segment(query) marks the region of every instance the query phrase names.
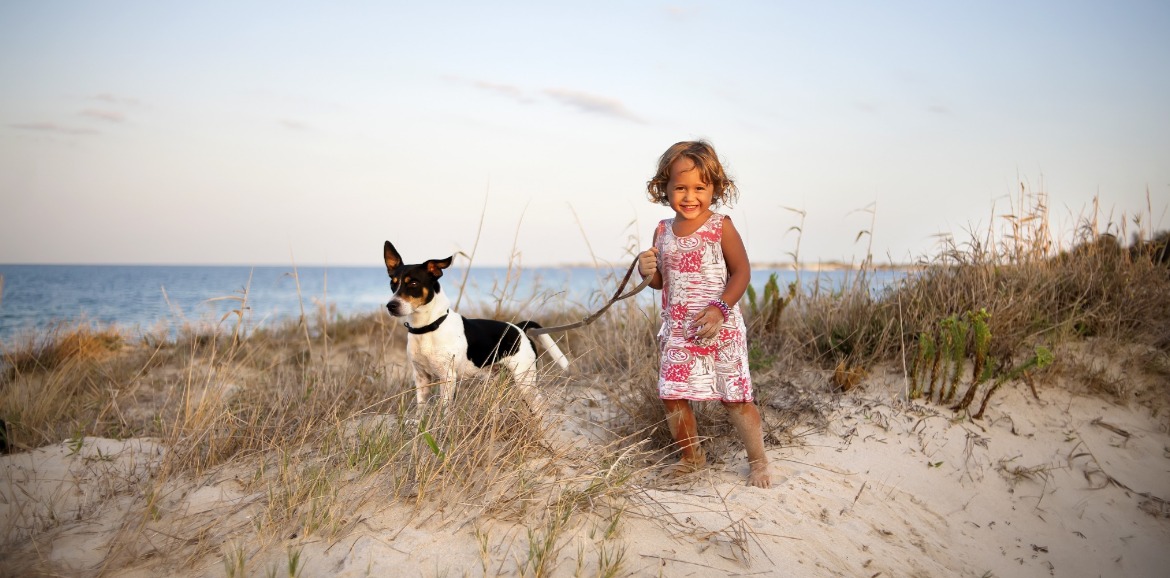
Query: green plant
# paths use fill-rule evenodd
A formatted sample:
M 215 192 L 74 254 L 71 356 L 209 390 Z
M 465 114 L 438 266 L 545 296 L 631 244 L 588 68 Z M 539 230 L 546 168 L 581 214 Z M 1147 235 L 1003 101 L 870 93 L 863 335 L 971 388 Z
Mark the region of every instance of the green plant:
M 944 348 L 939 335 L 930 334 L 929 344 L 932 350 L 930 360 L 931 365 L 930 370 L 930 375 L 926 395 L 928 401 L 933 398 L 942 368 L 942 363 L 944 356 Z M 941 400 L 941 385 L 939 385 L 940 397 Z
M 66 444 L 69 449 L 69 455 L 78 455 L 83 447 L 84 441 L 84 434 L 78 430 L 66 442 Z
M 301 562 L 302 548 L 294 549 L 290 547 L 288 551 L 288 559 L 287 568 L 289 578 L 296 578 L 300 576 L 303 569 Z
M 402 436 L 397 434 L 384 424 L 380 423 L 371 430 L 360 426 L 356 435 L 356 442 L 346 454 L 346 465 L 350 468 L 356 468 L 365 474 L 373 473 L 389 463 L 402 448 L 403 444 Z
M 963 371 L 966 359 L 970 325 L 962 316 L 954 315 L 950 329 L 952 334 L 951 339 L 952 347 L 950 353 L 951 372 L 946 402 L 950 402 L 954 397 L 958 383 Z
M 981 420 L 991 397 L 1004 383 L 1020 378 L 1029 379 L 1029 371 L 1043 369 L 1051 365 L 1054 360 L 1054 353 L 1044 345 L 1037 345 L 1032 355 L 1023 363 L 1007 372 L 995 381 L 984 397 L 979 410 L 971 418 Z
M 244 545 L 236 543 L 226 546 L 227 550 L 223 555 L 222 561 L 225 571 L 225 575 L 229 578 L 247 578 L 247 557 Z
M 991 316 L 984 307 L 977 312 L 968 312 L 967 315 L 973 331 L 973 341 L 975 349 L 972 371 L 972 382 L 979 382 L 986 379 L 985 373 L 987 357 L 990 348 L 992 336 L 989 323 Z
M 613 578 L 622 574 L 624 567 L 626 548 L 625 544 L 614 544 L 603 541 L 598 544 L 598 570 L 597 575 L 604 578 Z
M 770 353 L 764 348 L 754 345 L 749 344 L 749 349 L 748 353 L 749 361 L 749 367 L 750 371 L 755 372 L 769 368 L 776 361 L 776 356 Z
M 917 353 L 911 369 L 911 378 L 912 388 L 910 394 L 911 400 L 922 396 L 924 392 L 924 380 L 929 379 L 930 367 L 934 360 L 936 345 L 932 335 L 924 331 L 918 333 L 917 346 Z M 925 394 L 929 398 L 934 392 L 930 391 Z
M 960 336 L 957 325 L 957 318 L 953 314 L 940 321 L 940 342 L 942 346 L 942 364 L 938 395 L 938 403 L 946 403 L 954 396 L 954 382 L 950 380 L 954 373 L 952 369 L 957 362 L 957 352 L 961 349 L 957 342 L 965 340 L 965 336 Z
M 968 312 L 967 316 L 973 333 L 972 338 L 974 345 L 974 356 L 971 383 L 967 391 L 958 403 L 952 408 L 956 411 L 966 409 L 973 401 L 979 386 L 991 376 L 991 369 L 987 364 L 987 358 L 991 342 L 990 315 L 985 308 L 975 312 Z
M 541 577 L 551 575 L 556 566 L 556 561 L 559 550 L 557 543 L 568 519 L 572 509 L 557 507 L 546 514 L 547 518 L 544 528 L 538 529 L 531 527 L 527 529 L 528 547 L 526 559 L 522 566 L 522 572 L 527 574 L 529 570 L 534 577 Z
M 978 311 L 969 311 L 964 314 L 952 314 L 936 322 L 937 331 L 923 331 L 918 334 L 916 358 L 911 371 L 912 386 L 911 398 L 916 398 L 921 391 L 927 364 L 931 363 L 929 383 L 925 395 L 928 400 L 933 399 L 936 383 L 938 387 L 937 403 L 949 403 L 953 400 L 968 358 L 972 358 L 971 384 L 961 399 L 952 409 L 957 410 L 966 408 L 971 402 L 979 385 L 992 375 L 986 363 L 991 345 L 990 314 L 983 308 Z
M 797 285 L 795 281 L 788 284 L 786 293 L 781 295 L 777 273 L 771 273 L 764 286 L 762 298 L 757 301 L 757 294 L 754 288 L 749 284 L 747 288 L 747 294 L 749 307 L 753 320 L 760 324 L 761 329 L 766 332 L 776 331 L 779 327 L 781 318 L 786 307 L 795 298 L 797 291 Z
M 427 429 L 427 422 L 426 418 L 419 420 L 418 428 L 418 432 L 421 436 L 423 440 L 434 455 L 438 457 L 440 462 L 445 461 L 445 454 L 432 434 Z

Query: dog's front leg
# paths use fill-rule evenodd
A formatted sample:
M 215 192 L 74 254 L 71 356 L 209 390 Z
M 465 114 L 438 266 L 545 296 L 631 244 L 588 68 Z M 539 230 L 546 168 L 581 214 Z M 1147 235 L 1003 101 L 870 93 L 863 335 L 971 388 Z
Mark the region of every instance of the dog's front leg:
M 430 394 L 431 384 L 427 375 L 416 366 L 413 366 L 413 380 L 416 393 L 416 401 L 417 411 L 420 416 L 426 405 Z

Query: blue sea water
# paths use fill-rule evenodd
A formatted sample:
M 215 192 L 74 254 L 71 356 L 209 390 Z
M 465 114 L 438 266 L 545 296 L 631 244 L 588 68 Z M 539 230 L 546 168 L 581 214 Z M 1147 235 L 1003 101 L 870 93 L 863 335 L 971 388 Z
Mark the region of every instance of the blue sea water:
M 235 324 L 235 310 L 243 312 L 247 328 L 254 329 L 297 318 L 303 311 L 312 317 L 324 306 L 331 315 L 351 316 L 381 312 L 390 293 L 384 267 L 296 267 L 90 265 L 0 265 L 0 346 L 59 324 L 89 323 L 118 326 L 132 334 L 163 330 L 171 333 L 182 326 L 211 327 L 221 323 Z M 460 302 L 461 311 L 490 306 L 502 298 L 504 306 L 539 320 L 541 312 L 577 305 L 592 309 L 604 303 L 612 294 L 625 271 L 579 267 L 526 268 L 520 271 L 497 267 L 473 267 Z M 807 285 L 818 279 L 822 287 L 839 286 L 847 280 L 846 272 L 803 273 L 800 281 Z M 796 278 L 794 271 L 753 270 L 752 284 L 760 291 L 771 273 L 777 273 L 782 287 Z M 465 270 L 452 267 L 444 277 L 444 287 L 453 301 L 458 297 Z M 902 277 L 905 273 L 879 271 L 871 281 L 876 288 Z M 637 296 L 638 302 L 650 307 L 654 292 L 648 290 Z M 639 281 L 635 273 L 630 286 Z

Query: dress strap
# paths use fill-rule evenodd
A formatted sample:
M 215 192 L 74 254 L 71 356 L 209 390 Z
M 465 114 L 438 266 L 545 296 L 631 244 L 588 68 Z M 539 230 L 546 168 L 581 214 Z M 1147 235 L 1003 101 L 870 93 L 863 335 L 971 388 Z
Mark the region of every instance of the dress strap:
M 723 221 L 726 216 L 721 213 L 713 213 L 712 216 L 705 225 L 717 232 L 719 238 L 722 239 Z

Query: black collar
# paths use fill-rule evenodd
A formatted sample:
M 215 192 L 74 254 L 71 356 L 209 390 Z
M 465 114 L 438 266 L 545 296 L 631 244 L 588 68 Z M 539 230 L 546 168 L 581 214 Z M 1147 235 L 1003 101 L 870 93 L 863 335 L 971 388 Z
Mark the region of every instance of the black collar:
M 410 326 L 409 323 L 403 323 L 410 334 L 423 334 L 431 332 L 437 329 L 449 315 L 449 309 L 448 312 L 433 322 L 423 327 L 417 328 Z

